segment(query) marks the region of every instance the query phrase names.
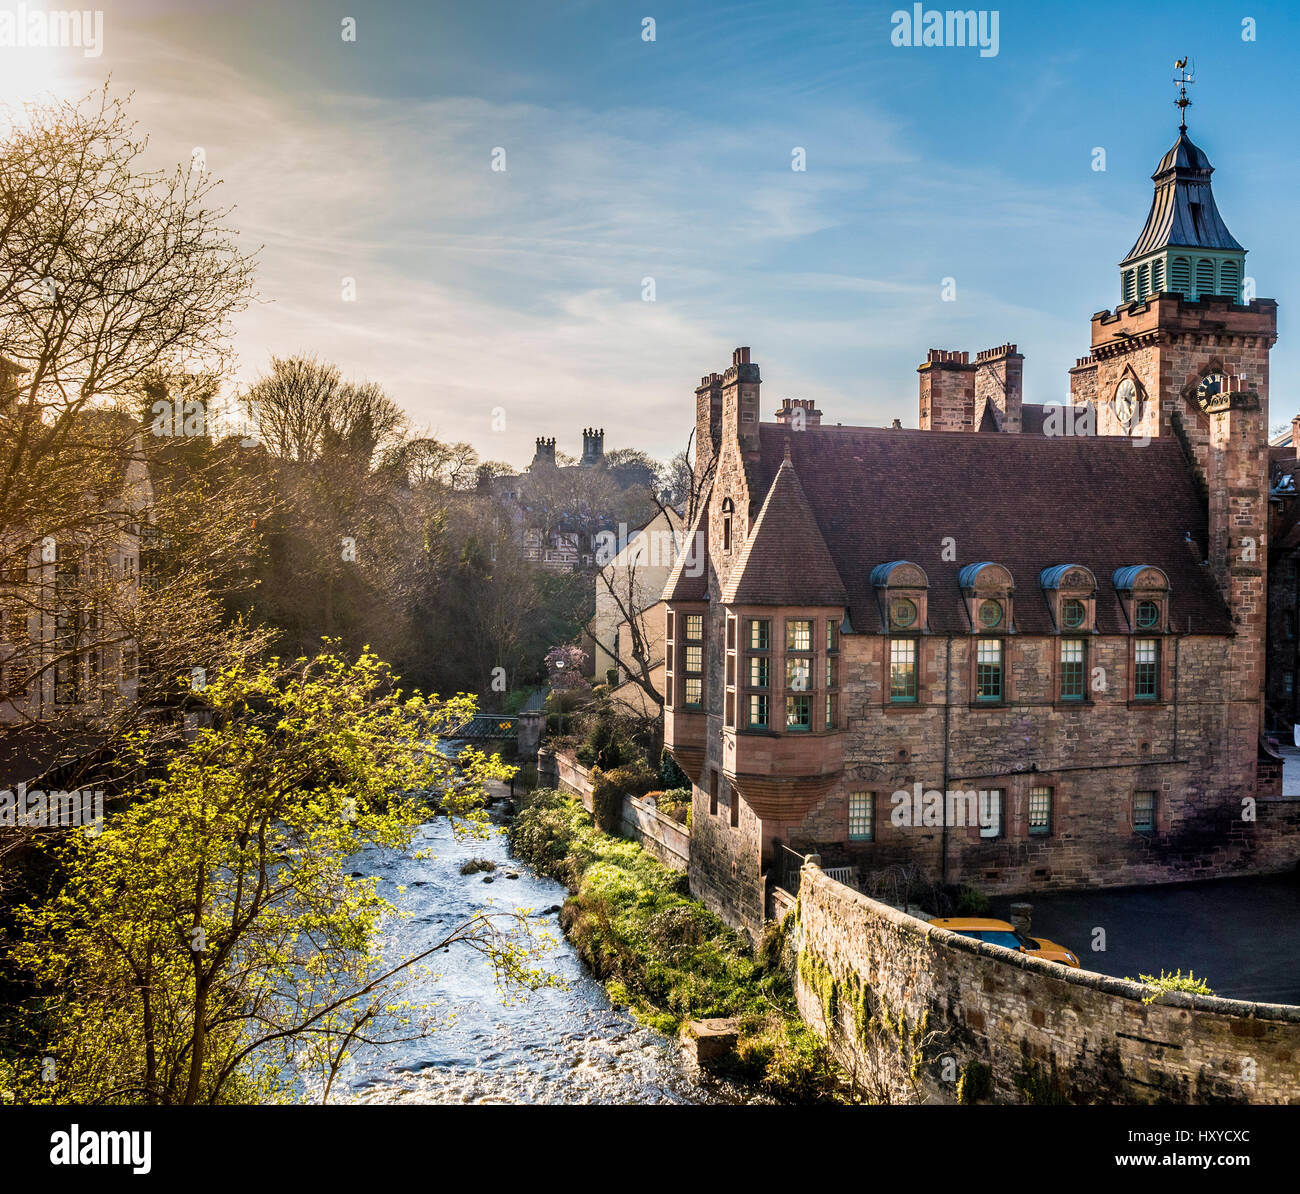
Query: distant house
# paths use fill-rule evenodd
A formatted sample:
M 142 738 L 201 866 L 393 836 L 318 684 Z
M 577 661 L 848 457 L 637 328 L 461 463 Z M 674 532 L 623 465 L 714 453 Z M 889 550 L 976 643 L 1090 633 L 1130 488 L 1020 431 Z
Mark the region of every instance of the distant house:
M 595 680 L 612 685 L 615 697 L 643 714 L 657 712 L 658 706 L 640 681 L 648 680 L 661 697 L 664 693 L 664 625 L 662 592 L 677 558 L 682 530 L 682 515 L 669 507 L 623 542 L 613 542 L 616 553 L 594 576 L 596 612 L 588 627 L 593 649 Z M 598 560 L 609 554 L 598 552 Z

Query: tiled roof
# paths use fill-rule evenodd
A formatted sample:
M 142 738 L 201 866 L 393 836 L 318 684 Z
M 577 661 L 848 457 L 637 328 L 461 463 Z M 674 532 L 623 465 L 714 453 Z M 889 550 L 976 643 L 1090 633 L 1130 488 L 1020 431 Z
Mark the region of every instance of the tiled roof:
M 1024 403 L 1021 408 L 1022 414 L 1022 434 L 1042 435 L 1046 416 L 1046 406 L 1041 404 L 1032 404 Z
M 782 516 L 786 533 L 768 538 L 745 571 L 746 592 L 763 592 L 763 573 L 771 572 L 770 592 L 813 604 L 829 581 L 807 544 L 822 541 L 847 591 L 851 623 L 858 632 L 877 633 L 884 630 L 870 574 L 879 563 L 906 558 L 923 567 L 929 578 L 929 630 L 938 633 L 966 633 L 969 628 L 961 606 L 958 575 L 961 566 L 986 559 L 1008 567 L 1015 582 L 1015 628 L 1022 633 L 1053 633 L 1046 599 L 1039 584 L 1041 570 L 1066 562 L 1087 565 L 1098 580 L 1097 627 L 1103 634 L 1128 632 L 1111 577 L 1127 565 L 1154 564 L 1168 575 L 1171 587 L 1171 627 L 1201 633 L 1231 633 L 1231 619 L 1203 559 L 1207 515 L 1177 441 L 1161 436 L 1142 447 L 1123 437 L 1079 437 L 922 431 L 821 425 L 796 433 L 774 424 L 762 424 L 758 476 L 764 484 L 788 473 L 821 531 L 803 536 L 790 512 Z M 953 540 L 955 560 L 943 560 L 946 539 Z M 794 469 L 782 470 L 788 440 Z
M 707 560 L 708 556 L 708 520 L 709 500 L 707 494 L 701 503 L 701 509 L 690 531 L 684 550 L 680 551 L 666 581 L 662 599 L 666 601 L 701 602 L 708 600 Z
M 786 458 L 775 473 L 759 515 L 721 594 L 725 604 L 754 604 L 842 606 L 847 602 L 846 590 L 792 462 Z

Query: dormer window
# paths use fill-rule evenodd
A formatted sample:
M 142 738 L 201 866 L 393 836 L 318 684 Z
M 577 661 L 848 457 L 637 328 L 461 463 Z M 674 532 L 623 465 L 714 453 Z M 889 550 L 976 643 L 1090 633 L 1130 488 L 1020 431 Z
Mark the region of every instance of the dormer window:
M 1141 600 L 1136 603 L 1135 610 L 1135 623 L 1138 629 L 1152 629 L 1159 626 L 1161 617 L 1159 604 L 1151 600 Z
M 1132 633 L 1146 635 L 1166 633 L 1168 625 L 1169 585 L 1167 576 L 1159 567 L 1148 565 L 1137 565 L 1118 569 L 1113 576 L 1113 582 Z
M 966 603 L 967 613 L 972 631 L 976 633 L 1013 633 L 1013 605 L 1014 584 L 1009 570 L 997 563 L 983 562 L 963 567 L 959 572 L 959 584 Z
M 1080 564 L 1065 564 L 1044 569 L 1040 574 L 1040 582 L 1058 634 L 1092 634 L 1095 626 L 1096 580 L 1090 569 Z
M 915 602 L 907 598 L 901 597 L 892 600 L 889 609 L 891 626 L 900 629 L 910 629 L 915 625 L 917 617 L 917 608 Z

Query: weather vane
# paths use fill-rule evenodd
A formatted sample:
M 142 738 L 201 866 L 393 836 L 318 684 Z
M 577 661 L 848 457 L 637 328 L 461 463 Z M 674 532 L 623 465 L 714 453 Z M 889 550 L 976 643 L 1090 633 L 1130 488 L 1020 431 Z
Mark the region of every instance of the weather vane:
M 1189 57 L 1185 56 L 1175 62 L 1174 67 L 1180 71 L 1180 76 L 1172 81 L 1179 87 L 1179 96 L 1175 103 L 1180 109 L 1180 132 L 1185 133 L 1187 128 L 1186 121 L 1186 109 L 1192 102 L 1188 97 L 1186 91 L 1186 85 L 1194 83 L 1194 78 L 1190 76 L 1187 69 Z

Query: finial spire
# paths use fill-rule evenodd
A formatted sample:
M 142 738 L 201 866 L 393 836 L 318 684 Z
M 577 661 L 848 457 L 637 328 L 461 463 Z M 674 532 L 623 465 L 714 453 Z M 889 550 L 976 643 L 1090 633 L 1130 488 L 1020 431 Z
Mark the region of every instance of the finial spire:
M 1187 70 L 1189 57 L 1185 56 L 1175 62 L 1174 67 L 1180 71 L 1180 76 L 1172 81 L 1179 87 L 1179 96 L 1174 104 L 1180 108 L 1180 133 L 1185 133 L 1187 129 L 1186 120 L 1186 110 L 1193 102 L 1187 97 L 1186 86 L 1195 82 Z

